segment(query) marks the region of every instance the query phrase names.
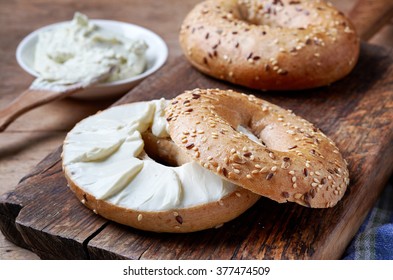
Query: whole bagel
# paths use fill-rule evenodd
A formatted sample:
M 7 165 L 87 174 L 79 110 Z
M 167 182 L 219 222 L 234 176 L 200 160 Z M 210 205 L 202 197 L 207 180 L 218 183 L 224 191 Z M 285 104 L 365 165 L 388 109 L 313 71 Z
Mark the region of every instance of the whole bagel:
M 168 101 L 158 100 L 134 103 L 110 108 L 81 121 L 68 133 L 64 142 L 62 155 L 64 172 L 70 188 L 81 202 L 95 213 L 113 221 L 139 229 L 158 232 L 191 232 L 216 227 L 237 217 L 259 200 L 259 196 L 243 188 L 238 187 L 203 168 L 189 158 L 170 138 L 166 130 L 166 122 L 163 111 Z
M 312 124 L 291 112 L 251 95 L 242 94 L 229 90 L 207 89 L 209 90 L 196 89 L 184 93 L 175 98 L 171 104 L 166 110 L 166 115 L 169 122 L 169 132 L 173 141 L 187 153 L 189 157 L 198 162 L 201 166 L 234 183 L 261 195 L 281 203 L 289 201 L 313 208 L 324 208 L 334 206 L 343 196 L 349 182 L 347 165 L 334 143 Z
M 330 5 L 322 1 L 267 0 L 208 0 L 197 5 L 186 17 L 181 27 L 179 38 L 181 46 L 186 57 L 197 69 L 208 75 L 237 84 L 252 88 L 266 90 L 294 90 L 311 88 L 326 85 L 344 77 L 352 70 L 356 63 L 359 55 L 359 40 L 351 23 L 343 14 Z

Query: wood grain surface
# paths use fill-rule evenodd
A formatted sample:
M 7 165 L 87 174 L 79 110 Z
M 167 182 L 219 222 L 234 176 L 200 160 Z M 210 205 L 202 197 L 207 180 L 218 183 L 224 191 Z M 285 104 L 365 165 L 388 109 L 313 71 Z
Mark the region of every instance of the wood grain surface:
M 233 88 L 259 96 L 271 102 L 282 106 L 311 121 L 333 139 L 349 163 L 351 184 L 344 198 L 336 207 L 329 209 L 310 209 L 290 203 L 280 204 L 263 198 L 242 216 L 220 228 L 189 234 L 162 234 L 143 232 L 105 220 L 85 208 L 68 188 L 61 169 L 60 149 L 50 155 L 30 174 L 25 177 L 17 188 L 0 199 L 0 226 L 7 237 L 17 244 L 29 248 L 44 259 L 258 259 L 336 259 L 340 257 L 385 185 L 393 169 L 393 158 L 384 156 L 393 152 L 393 52 L 385 49 L 369 45 L 363 45 L 360 59 L 355 69 L 348 77 L 327 87 L 299 92 L 265 92 L 251 91 L 212 79 L 196 71 L 182 56 L 145 81 L 121 99 L 117 104 L 175 96 L 179 93 L 191 88 Z
M 181 54 L 177 41 L 177 33 L 182 19 L 195 3 L 200 2 L 195 0 L 185 0 L 181 1 L 171 0 L 162 1 L 148 0 L 116 0 L 112 1 L 98 0 L 88 0 L 84 1 L 68 0 L 51 1 L 47 0 L 24 0 L 16 1 L 0 0 L 0 54 L 2 58 L 0 62 L 0 107 L 4 106 L 30 85 L 33 79 L 18 66 L 15 59 L 15 52 L 17 45 L 28 33 L 44 25 L 60 21 L 69 20 L 75 11 L 81 11 L 93 18 L 114 19 L 134 23 L 148 28 L 162 36 L 169 46 L 169 61 L 173 61 L 175 57 Z M 72 99 L 67 99 L 50 104 L 30 112 L 13 123 L 5 132 L 0 134 L 0 194 L 12 190 L 21 178 L 27 174 L 39 161 L 61 144 L 66 132 L 79 120 L 111 104 L 114 100 L 91 102 L 85 102 Z M 37 255 L 12 244 L 0 233 L 0 259 L 37 259 Z M 393 29 L 391 23 L 386 25 L 371 39 L 372 43 L 391 47 L 393 43 Z M 355 0 L 334 0 L 333 3 L 343 11 L 348 13 L 354 4 Z M 12 212 L 17 209 L 8 209 Z

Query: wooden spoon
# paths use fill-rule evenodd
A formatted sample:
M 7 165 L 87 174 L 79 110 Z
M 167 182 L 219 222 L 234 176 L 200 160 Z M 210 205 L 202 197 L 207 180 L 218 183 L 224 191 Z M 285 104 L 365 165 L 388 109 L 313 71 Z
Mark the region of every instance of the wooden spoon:
M 362 40 L 367 41 L 375 34 L 388 22 L 392 19 L 393 15 L 393 0 L 358 0 L 348 15 L 355 27 L 359 36 Z
M 0 132 L 4 131 L 8 126 L 11 123 L 18 117 L 32 109 L 56 100 L 62 99 L 93 85 L 109 77 L 112 70 L 112 68 L 104 73 L 100 73 L 93 77 L 87 82 L 78 82 L 68 85 L 55 85 L 38 78 L 32 83 L 30 87 L 4 108 L 0 110 Z

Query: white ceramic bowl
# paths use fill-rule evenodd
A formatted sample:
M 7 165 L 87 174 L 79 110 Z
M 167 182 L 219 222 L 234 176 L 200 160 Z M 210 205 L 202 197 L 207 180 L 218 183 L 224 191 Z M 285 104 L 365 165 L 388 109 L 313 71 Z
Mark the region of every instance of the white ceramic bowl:
M 147 66 L 144 72 L 136 76 L 130 78 L 112 82 L 98 84 L 77 93 L 72 96 L 83 99 L 101 99 L 118 97 L 127 92 L 148 76 L 158 70 L 165 62 L 168 56 L 168 49 L 163 39 L 153 32 L 145 28 L 135 25 L 123 22 L 108 20 L 96 20 L 92 19 L 90 21 L 106 29 L 114 31 L 121 34 L 126 37 L 145 40 L 148 46 L 146 53 L 147 61 Z M 38 41 L 38 34 L 45 30 L 56 28 L 70 22 L 60 22 L 43 27 L 31 33 L 23 39 L 17 47 L 16 56 L 17 61 L 22 68 L 33 76 L 38 77 L 39 75 L 33 68 L 35 48 Z

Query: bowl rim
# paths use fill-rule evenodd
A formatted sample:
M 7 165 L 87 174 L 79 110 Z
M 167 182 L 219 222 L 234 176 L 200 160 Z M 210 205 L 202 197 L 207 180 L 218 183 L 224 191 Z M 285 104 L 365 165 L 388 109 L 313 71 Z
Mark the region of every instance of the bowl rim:
M 130 28 L 138 29 L 144 33 L 147 33 L 157 41 L 160 51 L 156 53 L 157 55 L 155 60 L 151 67 L 146 69 L 145 71 L 135 76 L 125 79 L 104 83 L 99 83 L 93 86 L 96 87 L 108 87 L 130 83 L 141 80 L 152 74 L 162 67 L 167 60 L 169 51 L 166 42 L 157 34 L 151 30 L 141 26 L 131 23 L 113 20 L 101 19 L 89 19 L 89 21 L 98 25 L 112 24 L 116 24 Z M 62 21 L 43 26 L 33 31 L 24 37 L 19 43 L 16 49 L 16 58 L 17 62 L 21 68 L 31 75 L 37 78 L 39 75 L 32 67 L 28 66 L 23 58 L 22 54 L 29 42 L 37 38 L 39 33 L 59 26 L 64 25 L 71 21 Z

